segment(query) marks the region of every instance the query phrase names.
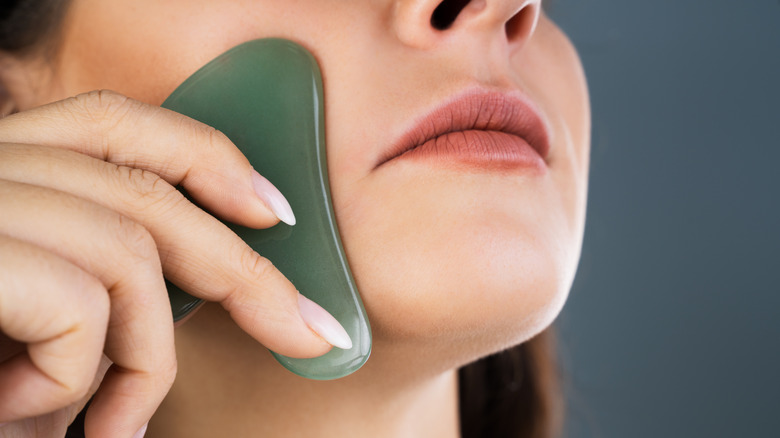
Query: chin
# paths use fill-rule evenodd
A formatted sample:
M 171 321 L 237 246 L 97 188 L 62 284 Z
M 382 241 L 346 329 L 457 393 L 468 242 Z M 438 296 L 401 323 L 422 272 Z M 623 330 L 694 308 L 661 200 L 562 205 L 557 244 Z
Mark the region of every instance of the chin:
M 347 246 L 363 254 L 350 261 L 370 319 L 376 344 L 408 345 L 423 349 L 446 350 L 449 364 L 460 365 L 526 341 L 551 324 L 560 311 L 568 295 L 574 267 L 566 265 L 568 260 L 577 259 L 561 253 L 565 246 L 547 224 L 536 224 L 525 222 L 516 216 L 491 214 L 489 220 L 479 213 L 470 216 L 462 216 L 460 221 L 433 218 L 404 224 L 405 233 L 393 232 L 394 238 L 365 240 L 360 244 Z

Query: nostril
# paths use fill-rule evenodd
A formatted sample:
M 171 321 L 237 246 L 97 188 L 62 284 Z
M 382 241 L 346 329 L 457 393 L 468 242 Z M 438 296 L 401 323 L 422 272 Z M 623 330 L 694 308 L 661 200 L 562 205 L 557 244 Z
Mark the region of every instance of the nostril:
M 523 38 L 530 33 L 534 26 L 536 11 L 536 6 L 532 4 L 524 7 L 519 11 L 509 20 L 505 23 L 505 29 L 508 41 L 512 41 Z
M 468 4 L 471 0 L 443 0 L 435 9 L 431 17 L 431 25 L 438 30 L 446 30 L 452 25 L 459 14 Z

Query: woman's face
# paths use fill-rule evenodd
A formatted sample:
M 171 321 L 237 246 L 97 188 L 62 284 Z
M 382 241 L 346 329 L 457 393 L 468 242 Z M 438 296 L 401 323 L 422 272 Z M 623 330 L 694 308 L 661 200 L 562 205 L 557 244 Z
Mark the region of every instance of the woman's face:
M 447 341 L 478 356 L 528 339 L 551 322 L 565 301 L 577 265 L 583 232 L 589 146 L 589 113 L 585 81 L 576 53 L 561 31 L 541 12 L 538 0 L 471 0 L 446 30 L 431 26 L 431 16 L 441 2 L 445 8 L 461 2 L 445 0 L 74 0 L 67 16 L 52 84 L 30 103 L 41 103 L 94 89 L 107 88 L 153 104 L 160 104 L 182 81 L 215 56 L 242 42 L 263 37 L 284 37 L 308 47 L 320 64 L 324 81 L 327 147 L 333 200 L 345 248 L 372 323 L 376 341 Z M 410 153 L 386 161 L 406 137 L 414 147 L 419 132 L 440 137 Z M 549 151 L 543 159 L 527 145 L 542 147 L 548 137 Z M 531 129 L 534 111 L 542 122 Z

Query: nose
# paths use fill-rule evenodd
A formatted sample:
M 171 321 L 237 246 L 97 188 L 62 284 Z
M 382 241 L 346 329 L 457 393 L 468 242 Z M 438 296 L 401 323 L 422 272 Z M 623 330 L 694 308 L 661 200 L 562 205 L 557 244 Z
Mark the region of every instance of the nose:
M 395 5 L 393 26 L 398 39 L 406 45 L 420 49 L 428 49 L 462 34 L 479 35 L 492 40 L 496 38 L 515 49 L 523 45 L 532 35 L 538 22 L 541 10 L 541 0 L 399 0 Z

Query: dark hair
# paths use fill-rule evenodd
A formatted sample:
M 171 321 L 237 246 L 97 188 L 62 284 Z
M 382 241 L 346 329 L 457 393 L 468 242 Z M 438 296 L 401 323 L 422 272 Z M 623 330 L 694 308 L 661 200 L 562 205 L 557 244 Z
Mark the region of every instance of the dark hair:
M 563 424 L 563 399 L 561 394 L 559 369 L 556 360 L 556 350 L 554 328 L 550 327 L 529 341 L 504 351 L 479 360 L 459 369 L 459 401 L 462 438 L 548 438 L 560 436 Z
M 531 340 L 510 349 L 487 357 L 459 369 L 459 402 L 462 438 L 549 438 L 559 435 L 562 427 L 563 405 L 560 393 L 558 369 L 556 361 L 553 329 L 549 328 Z M 5 0 L 0 6 L 0 51 L 22 55 L 46 46 L 52 35 L 58 28 L 69 1 L 65 0 Z M 67 437 L 83 436 L 83 411 L 69 430 Z
M 53 42 L 57 39 L 50 38 L 58 29 L 70 0 L 4 0 L 0 5 L 0 51 L 11 53 L 18 55 L 24 55 L 31 51 L 44 47 L 47 42 Z

